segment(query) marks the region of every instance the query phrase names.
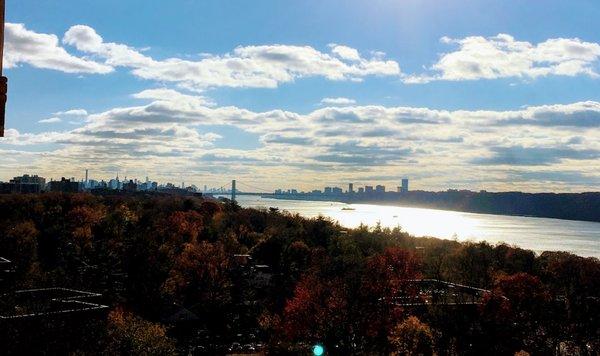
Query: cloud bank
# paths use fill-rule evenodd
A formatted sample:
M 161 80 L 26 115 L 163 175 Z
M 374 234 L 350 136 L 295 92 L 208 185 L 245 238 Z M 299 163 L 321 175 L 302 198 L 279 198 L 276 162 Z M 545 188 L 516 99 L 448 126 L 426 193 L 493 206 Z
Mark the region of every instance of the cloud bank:
M 119 67 L 130 69 L 133 75 L 144 79 L 175 83 L 188 89 L 201 90 L 212 87 L 236 87 L 274 88 L 283 83 L 287 83 L 305 77 L 321 77 L 331 80 L 340 81 L 344 80 L 359 81 L 368 76 L 396 76 L 400 74 L 400 68 L 397 62 L 383 59 L 380 54 L 366 59 L 356 49 L 339 45 L 331 45 L 329 54 L 308 46 L 279 45 L 241 46 L 224 55 L 209 55 L 197 60 L 174 58 L 157 60 L 128 45 L 105 41 L 93 28 L 83 25 L 75 25 L 68 29 L 62 39 L 62 44 L 73 47 L 84 55 L 71 54 L 61 45 L 56 35 L 40 33 L 29 30 L 22 24 L 7 23 L 6 28 L 6 49 L 5 62 L 8 68 L 13 68 L 21 64 L 28 64 L 38 68 L 51 69 L 69 73 L 107 74 Z
M 106 41 L 90 26 L 76 25 L 69 28 L 60 42 L 56 35 L 35 32 L 26 28 L 23 24 L 7 23 L 6 28 L 6 38 L 5 63 L 9 69 L 25 63 L 38 68 L 57 70 L 68 73 L 95 74 L 107 74 L 118 68 L 126 68 L 136 77 L 156 81 L 174 83 L 183 88 L 198 91 L 218 87 L 247 88 L 275 88 L 282 84 L 309 77 L 320 77 L 334 81 L 360 81 L 369 76 L 391 77 L 412 84 L 436 81 L 456 81 L 510 78 L 526 80 L 549 76 L 587 76 L 593 78 L 599 78 L 600 44 L 586 41 L 576 38 L 552 38 L 536 44 L 518 40 L 506 33 L 490 37 L 476 36 L 457 38 L 442 37 L 441 44 L 457 46 L 456 50 L 442 54 L 426 73 L 409 74 L 401 72 L 399 61 L 385 59 L 384 52 L 374 51 L 368 58 L 354 48 L 338 44 L 329 44 L 329 52 L 323 52 L 310 46 L 273 44 L 267 45 L 240 46 L 225 54 L 206 54 L 196 60 L 177 58 L 156 59 L 129 45 Z M 73 54 L 66 51 L 70 46 L 80 53 Z
M 548 190 L 549 186 L 530 177 L 556 172 L 558 177 L 565 177 L 565 181 L 552 182 L 553 188 L 585 190 L 591 181 L 600 182 L 600 137 L 596 134 L 600 115 L 600 103 L 592 102 L 529 107 L 513 111 L 452 111 L 413 107 L 389 107 L 377 105 L 323 107 L 305 114 L 282 110 L 256 112 L 233 106 L 218 106 L 201 96 L 185 94 L 171 89 L 153 89 L 135 93 L 134 97 L 147 102 L 138 106 L 120 107 L 89 115 L 79 127 L 61 132 L 51 131 L 34 134 L 9 130 L 0 150 L 14 159 L 5 165 L 4 170 L 14 170 L 28 164 L 38 167 L 47 175 L 57 174 L 66 166 L 78 171 L 87 168 L 109 175 L 117 170 L 143 176 L 149 172 L 166 177 L 185 176 L 187 180 L 226 180 L 232 177 L 260 182 L 270 188 L 281 183 L 282 176 L 288 184 L 314 186 L 314 180 L 342 184 L 343 179 L 366 183 L 369 176 L 398 177 L 409 175 L 427 187 L 447 188 L 449 183 L 472 188 L 485 181 L 485 189 L 510 189 L 513 183 L 530 190 Z M 227 137 L 213 131 L 215 127 L 232 127 L 256 136 L 256 148 L 246 149 L 220 143 Z M 577 185 L 571 185 L 569 178 L 577 179 Z M 565 172 L 578 172 L 578 177 Z

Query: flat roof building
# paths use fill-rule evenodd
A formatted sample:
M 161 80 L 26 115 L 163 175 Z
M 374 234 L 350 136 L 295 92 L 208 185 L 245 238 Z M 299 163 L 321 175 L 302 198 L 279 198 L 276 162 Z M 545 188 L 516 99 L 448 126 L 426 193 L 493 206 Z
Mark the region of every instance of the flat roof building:
M 64 192 L 69 193 L 78 192 L 79 190 L 79 183 L 75 181 L 62 177 L 60 181 L 51 181 L 49 184 L 50 191 L 57 192 Z
M 34 175 L 31 176 L 26 174 L 22 176 L 14 177 L 2 190 L 7 192 L 18 193 L 39 193 L 45 189 L 46 182 L 45 178 Z

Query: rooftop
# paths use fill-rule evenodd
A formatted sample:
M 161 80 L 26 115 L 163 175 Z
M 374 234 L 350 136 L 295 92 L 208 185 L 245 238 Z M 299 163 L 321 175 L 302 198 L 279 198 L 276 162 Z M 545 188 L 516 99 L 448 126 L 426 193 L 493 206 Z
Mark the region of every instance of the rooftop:
M 55 288 L 47 288 L 20 290 L 0 295 L 0 320 L 44 316 L 70 313 L 103 309 L 108 308 L 108 306 L 83 300 L 87 299 L 101 297 L 101 294 L 65 288 L 53 287 Z

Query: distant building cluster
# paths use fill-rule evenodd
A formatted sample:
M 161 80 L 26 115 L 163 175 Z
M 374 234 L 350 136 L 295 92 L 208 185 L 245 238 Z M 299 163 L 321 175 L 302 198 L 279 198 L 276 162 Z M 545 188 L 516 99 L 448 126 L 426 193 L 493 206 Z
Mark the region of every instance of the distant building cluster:
M 359 187 L 355 190 L 354 183 L 349 183 L 346 191 L 340 187 L 330 186 L 324 187 L 324 190 L 314 190 L 307 192 L 299 191 L 296 189 L 277 189 L 274 191 L 274 195 L 292 195 L 315 196 L 341 196 L 346 195 L 350 196 L 359 195 L 370 195 L 377 196 L 386 193 L 386 186 L 382 185 L 366 185 L 363 187 Z M 403 178 L 400 185 L 396 187 L 396 190 L 391 192 L 401 193 L 405 193 L 409 191 L 409 181 L 407 178 Z
M 0 183 L 0 192 L 7 193 L 38 193 L 42 191 L 46 190 L 46 182 L 45 178 L 35 175 L 31 176 L 27 174 L 19 177 L 15 177 L 8 182 L 4 182 Z
M 68 178 L 63 177 L 59 180 L 47 179 L 39 176 L 26 174 L 15 177 L 7 182 L 0 182 L 0 194 L 13 193 L 27 193 L 60 192 L 69 193 L 86 191 L 90 192 L 117 191 L 130 193 L 133 192 L 158 192 L 170 194 L 178 194 L 185 195 L 206 193 L 204 194 L 227 194 L 231 193 L 231 189 L 219 188 L 208 188 L 205 184 L 203 191 L 194 185 L 187 185 L 183 182 L 177 185 L 172 183 L 167 183 L 161 184 L 146 177 L 145 180 L 131 179 L 120 179 L 118 174 L 113 178 L 106 180 L 100 180 L 90 179 L 86 170 L 84 179 L 76 180 L 74 177 Z

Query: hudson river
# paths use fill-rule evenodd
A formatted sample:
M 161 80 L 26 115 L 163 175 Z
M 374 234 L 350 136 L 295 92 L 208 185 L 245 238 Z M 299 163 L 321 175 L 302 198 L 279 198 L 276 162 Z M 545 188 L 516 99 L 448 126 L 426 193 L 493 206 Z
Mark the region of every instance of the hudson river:
M 238 203 L 244 207 L 275 207 L 310 218 L 318 216 L 330 217 L 345 227 L 352 228 L 364 224 L 373 226 L 379 222 L 383 227 L 394 227 L 399 226 L 405 231 L 415 236 L 429 236 L 447 239 L 456 239 L 460 241 L 487 241 L 492 244 L 503 242 L 539 252 L 547 250 L 553 251 L 558 250 L 571 252 L 583 256 L 591 256 L 600 258 L 600 223 L 542 218 L 481 214 L 429 209 L 366 204 L 349 204 L 334 202 L 268 199 L 257 196 L 242 195 L 237 197 Z

